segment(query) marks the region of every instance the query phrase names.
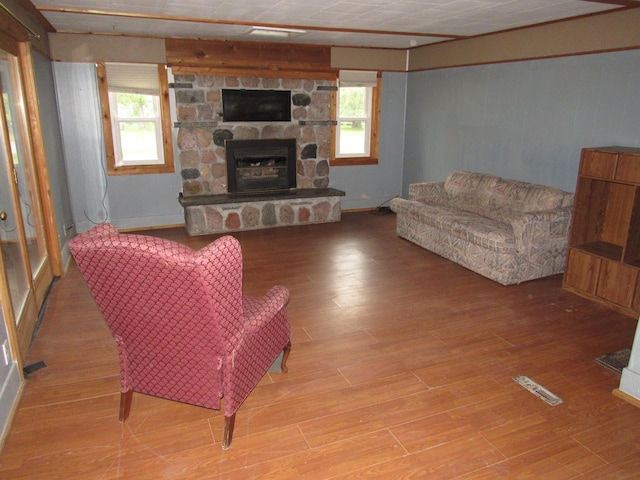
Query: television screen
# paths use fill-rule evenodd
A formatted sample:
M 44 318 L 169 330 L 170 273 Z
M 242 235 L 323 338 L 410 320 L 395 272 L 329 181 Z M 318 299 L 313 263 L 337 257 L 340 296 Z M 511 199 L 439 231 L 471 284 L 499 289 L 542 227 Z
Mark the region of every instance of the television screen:
M 284 121 L 291 121 L 291 92 L 283 90 L 257 90 L 235 89 L 222 89 L 223 121 L 230 122 L 262 122 L 271 121 L 275 122 Z

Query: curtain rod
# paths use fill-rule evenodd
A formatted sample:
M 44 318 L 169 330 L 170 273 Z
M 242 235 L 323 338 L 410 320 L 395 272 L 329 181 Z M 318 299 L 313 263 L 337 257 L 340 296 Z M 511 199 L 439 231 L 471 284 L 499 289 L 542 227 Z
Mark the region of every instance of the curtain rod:
M 10 16 L 29 32 L 29 34 L 39 40 L 41 39 L 41 35 L 36 32 L 24 22 L 6 6 L 5 7 L 4 3 L 0 3 L 0 7 Z

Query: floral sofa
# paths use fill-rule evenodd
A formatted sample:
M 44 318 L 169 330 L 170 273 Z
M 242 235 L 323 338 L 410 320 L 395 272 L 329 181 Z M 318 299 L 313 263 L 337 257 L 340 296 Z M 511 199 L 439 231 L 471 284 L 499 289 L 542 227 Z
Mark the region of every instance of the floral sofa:
M 455 170 L 449 174 L 445 182 L 416 183 L 409 186 L 409 199 L 396 198 L 391 201 L 391 208 L 397 215 L 397 235 L 495 281 L 507 285 L 561 273 L 564 269 L 574 194 L 551 187 L 502 178 L 487 174 Z

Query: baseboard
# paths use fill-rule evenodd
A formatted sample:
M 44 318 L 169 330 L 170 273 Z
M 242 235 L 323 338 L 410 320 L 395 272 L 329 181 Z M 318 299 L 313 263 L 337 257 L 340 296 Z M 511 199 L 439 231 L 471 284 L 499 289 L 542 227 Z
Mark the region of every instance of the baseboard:
M 358 212 L 371 211 L 376 209 L 376 207 L 365 207 L 367 208 L 362 208 L 346 209 L 342 210 L 342 213 L 354 213 Z
M 638 399 L 626 393 L 619 389 L 614 389 L 612 392 L 613 395 L 635 406 L 636 407 L 640 408 L 640 399 Z
M 143 227 L 138 227 L 118 229 L 119 233 L 130 233 L 144 231 L 162 230 L 165 229 L 178 228 L 182 227 L 183 229 L 185 226 L 184 221 L 183 223 L 177 224 L 163 225 Z

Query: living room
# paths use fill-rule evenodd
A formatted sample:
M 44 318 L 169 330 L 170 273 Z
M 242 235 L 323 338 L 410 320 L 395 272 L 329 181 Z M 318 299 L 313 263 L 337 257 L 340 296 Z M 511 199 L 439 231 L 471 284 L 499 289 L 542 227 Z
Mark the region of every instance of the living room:
M 640 67 L 639 8 L 624 10 L 442 44 L 399 50 L 332 47 L 330 67 L 382 71 L 379 152 L 377 165 L 330 166 L 330 186 L 347 192 L 341 203 L 344 212 L 374 209 L 396 196 L 406 194 L 410 182 L 443 179 L 454 168 L 486 172 L 575 191 L 581 148 L 608 145 L 640 147 L 639 84 L 637 80 Z M 117 36 L 109 39 L 89 34 L 52 33 L 47 36 L 54 52 L 50 57 L 34 45 L 33 60 L 39 100 L 43 112 L 45 136 L 54 134 L 51 130 L 59 117 L 62 131 L 57 142 L 53 139 L 46 144 L 48 166 L 62 266 L 71 260 L 65 243 L 75 234 L 107 219 L 123 230 L 148 229 L 182 224 L 185 216 L 177 198 L 183 181 L 179 171 L 171 174 L 116 176 L 103 175 L 101 127 L 96 121 L 97 96 L 92 54 L 99 51 L 122 56 L 118 60 L 167 63 L 164 39 Z M 248 69 L 262 63 L 260 58 L 246 61 Z M 14 403 L 3 398 L 3 409 L 10 410 Z M 618 2 L 618 6 L 636 6 L 634 2 Z M 68 102 L 58 104 L 56 98 L 66 98 Z

